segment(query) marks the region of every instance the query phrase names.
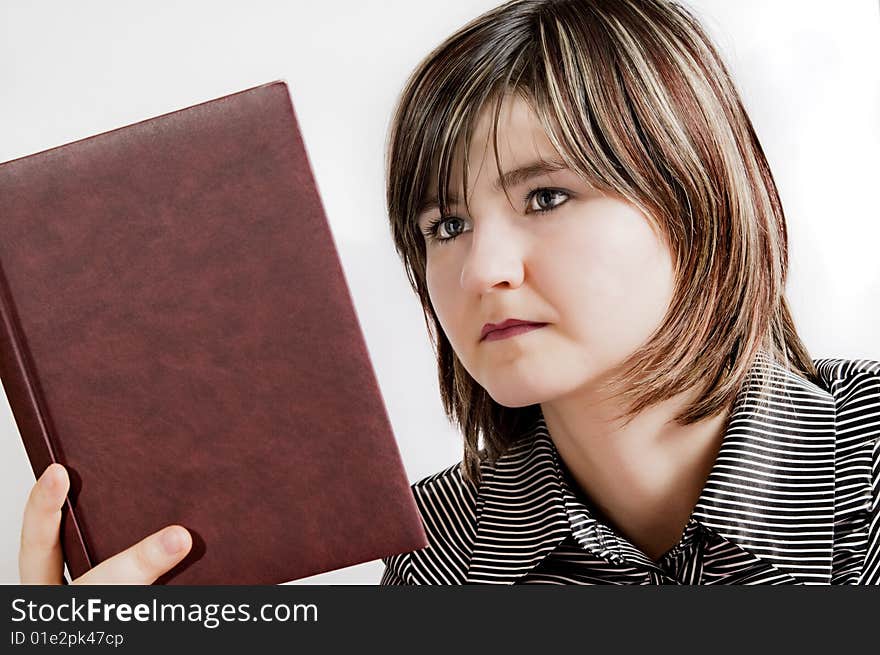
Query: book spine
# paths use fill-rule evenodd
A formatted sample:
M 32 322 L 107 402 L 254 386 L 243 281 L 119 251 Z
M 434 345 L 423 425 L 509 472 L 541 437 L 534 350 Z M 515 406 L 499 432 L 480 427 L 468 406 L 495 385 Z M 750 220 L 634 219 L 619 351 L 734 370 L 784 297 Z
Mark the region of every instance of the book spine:
M 36 479 L 51 463 L 59 461 L 51 436 L 50 423 L 33 364 L 17 314 L 3 268 L 0 263 L 0 378 Z M 62 508 L 61 531 L 61 542 L 68 568 L 73 579 L 93 567 L 76 515 L 75 504 L 70 501 L 76 494 L 75 478 L 68 469 L 71 480 L 71 486 Z

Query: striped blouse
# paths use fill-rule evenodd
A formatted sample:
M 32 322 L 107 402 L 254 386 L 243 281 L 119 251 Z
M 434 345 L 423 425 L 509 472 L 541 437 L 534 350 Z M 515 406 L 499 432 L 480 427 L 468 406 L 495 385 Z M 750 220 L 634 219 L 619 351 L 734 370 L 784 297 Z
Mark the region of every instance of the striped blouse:
M 719 453 L 679 541 L 656 562 L 600 519 L 567 471 L 549 435 L 542 414 L 495 464 L 481 463 L 482 481 L 478 487 L 463 478 L 460 462 L 411 485 L 428 539 L 428 547 L 383 558 L 386 567 L 379 584 L 701 584 L 816 584 L 880 585 L 880 512 L 878 506 L 880 460 L 880 362 L 868 360 L 814 359 L 822 383 L 820 387 L 777 364 L 758 356 L 734 404 Z

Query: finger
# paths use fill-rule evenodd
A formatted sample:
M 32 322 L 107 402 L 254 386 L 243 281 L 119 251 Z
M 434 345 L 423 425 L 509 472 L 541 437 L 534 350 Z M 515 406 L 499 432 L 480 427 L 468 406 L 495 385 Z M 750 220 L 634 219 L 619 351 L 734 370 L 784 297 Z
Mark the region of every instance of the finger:
M 170 526 L 150 535 L 127 549 L 109 558 L 72 582 L 75 584 L 151 584 L 161 575 L 169 570 L 185 557 L 192 545 L 192 538 L 188 531 L 181 526 Z
M 22 584 L 61 584 L 63 573 L 63 556 L 60 541 L 61 510 L 69 488 L 69 479 L 66 469 L 58 463 L 52 463 L 43 473 L 32 488 L 25 506 L 22 524 L 21 540 L 19 554 L 19 571 Z

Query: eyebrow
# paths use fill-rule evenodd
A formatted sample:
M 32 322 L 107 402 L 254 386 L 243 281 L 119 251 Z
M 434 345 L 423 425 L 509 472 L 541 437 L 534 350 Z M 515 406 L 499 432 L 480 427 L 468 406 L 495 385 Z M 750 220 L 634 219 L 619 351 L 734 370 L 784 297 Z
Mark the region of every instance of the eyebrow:
M 551 160 L 538 160 L 531 163 L 504 173 L 496 180 L 493 186 L 495 191 L 501 191 L 505 186 L 512 187 L 523 183 L 533 178 L 547 173 L 569 168 L 562 162 Z M 430 210 L 439 208 L 439 201 L 436 194 L 421 203 L 417 211 L 418 217 Z M 451 203 L 458 203 L 458 197 L 451 193 L 448 197 Z

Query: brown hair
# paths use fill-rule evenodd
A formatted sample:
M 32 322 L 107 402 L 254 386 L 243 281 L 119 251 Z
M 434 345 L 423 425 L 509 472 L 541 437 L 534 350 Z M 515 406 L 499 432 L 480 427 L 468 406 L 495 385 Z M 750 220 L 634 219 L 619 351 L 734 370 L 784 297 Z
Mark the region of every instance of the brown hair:
M 457 148 L 468 150 L 476 117 L 493 103 L 496 166 L 498 116 L 504 95 L 517 92 L 537 115 L 563 161 L 599 189 L 625 198 L 655 222 L 671 248 L 676 274 L 675 291 L 666 316 L 652 337 L 627 359 L 613 385 L 632 416 L 648 406 L 697 386 L 699 397 L 675 419 L 685 425 L 719 413 L 731 405 L 757 356 L 763 354 L 815 382 L 819 378 L 795 327 L 784 294 L 788 263 L 785 220 L 778 193 L 761 146 L 723 61 L 694 16 L 682 6 L 662 0 L 512 0 L 472 20 L 433 50 L 418 66 L 405 85 L 390 125 L 387 155 L 387 202 L 394 243 L 421 303 L 438 362 L 440 390 L 445 411 L 464 433 L 464 475 L 479 483 L 479 461 L 494 461 L 537 413 L 539 405 L 517 408 L 502 407 L 466 372 L 439 325 L 426 288 L 426 244 L 417 223 L 417 212 L 434 181 L 442 216 L 447 213 L 450 171 Z M 467 199 L 467 161 L 461 174 Z

